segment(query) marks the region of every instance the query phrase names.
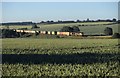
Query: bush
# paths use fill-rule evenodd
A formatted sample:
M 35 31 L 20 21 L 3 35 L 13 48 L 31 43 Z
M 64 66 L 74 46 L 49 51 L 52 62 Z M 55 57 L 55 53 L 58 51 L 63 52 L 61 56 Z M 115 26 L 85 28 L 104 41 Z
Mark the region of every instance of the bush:
M 77 26 L 73 26 L 73 32 L 80 32 L 80 30 Z
M 63 32 L 72 32 L 73 30 L 73 28 L 71 27 L 65 26 L 60 30 Z
M 1 33 L 3 39 L 4 38 L 10 38 L 19 37 L 19 35 L 16 31 L 7 29 L 2 29 L 2 35 Z
M 118 33 L 113 33 L 115 34 L 111 37 L 116 38 L 120 38 L 120 34 Z
M 38 28 L 40 28 L 36 25 L 38 24 L 33 24 L 31 29 Z
M 105 35 L 112 35 L 113 33 L 113 32 L 112 28 L 106 27 L 104 31 Z
M 76 26 L 71 27 L 67 26 L 65 26 L 59 31 L 64 32 L 80 32 L 80 29 Z

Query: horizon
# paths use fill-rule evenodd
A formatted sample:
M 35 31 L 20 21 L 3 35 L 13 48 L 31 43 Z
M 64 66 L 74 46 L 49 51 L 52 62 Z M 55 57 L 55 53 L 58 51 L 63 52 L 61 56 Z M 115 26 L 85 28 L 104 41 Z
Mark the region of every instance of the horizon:
M 84 21 L 87 22 L 87 19 L 81 20 L 78 19 L 74 20 L 59 20 L 53 21 L 55 20 L 48 20 L 43 22 L 51 21 L 55 22 L 62 21 L 72 21 L 76 22 L 78 20 L 82 22 Z M 19 23 L 26 22 L 39 23 L 43 21 L 40 21 L 36 22 L 32 21 L 14 21 L 10 22 L 1 22 L 4 23 Z M 120 21 L 118 19 L 114 18 L 110 19 L 94 19 L 96 20 L 89 19 L 89 22 L 92 21 L 105 20 L 111 20 L 116 19 L 116 21 Z
M 46 21 L 50 20 L 49 21 L 53 20 L 54 21 L 62 20 L 65 21 L 69 21 L 73 20 L 74 21 L 78 19 L 81 20 L 86 20 L 88 17 L 91 20 L 95 20 L 102 19 L 100 20 L 108 19 L 112 19 L 114 18 L 118 20 L 118 3 L 116 2 L 3 2 L 2 5 L 2 14 L 3 12 L 2 19 L 2 23 L 9 22 L 23 22 L 30 21 L 35 22 Z

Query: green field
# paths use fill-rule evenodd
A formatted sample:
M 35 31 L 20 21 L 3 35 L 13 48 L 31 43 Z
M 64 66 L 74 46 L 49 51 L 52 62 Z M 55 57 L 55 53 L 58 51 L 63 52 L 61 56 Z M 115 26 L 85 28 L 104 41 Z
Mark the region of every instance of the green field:
M 118 24 L 110 25 L 102 25 L 98 23 L 100 25 L 94 26 L 88 26 L 91 25 L 97 25 L 94 23 L 82 23 L 85 25 L 89 25 L 87 26 L 79 26 L 80 31 L 83 32 L 85 32 L 83 33 L 88 35 L 97 34 L 104 34 L 104 31 L 106 27 L 110 27 L 113 28 L 113 33 L 119 32 L 118 31 Z M 83 25 L 79 23 L 75 23 L 77 24 L 61 24 L 63 25 L 59 24 L 47 25 L 39 26 L 41 25 L 37 25 L 42 28 L 38 29 L 34 29 L 36 30 L 40 30 L 51 31 L 60 31 L 61 28 L 65 26 L 74 26 Z
M 120 54 L 118 50 L 118 49 L 120 46 L 118 43 L 118 39 L 45 39 L 25 38 L 13 38 L 15 39 L 10 38 L 8 39 L 2 39 L 2 45 L 3 63 L 2 68 L 3 76 L 104 76 L 120 76 L 119 64 L 120 58 Z
M 108 25 L 102 25 L 105 24 L 110 24 L 113 22 L 87 22 L 85 23 L 73 23 L 59 24 L 38 24 L 38 28 L 39 27 L 41 28 L 33 29 L 34 30 L 50 31 L 60 31 L 61 28 L 65 26 L 77 26 L 79 27 L 81 32 L 85 32 L 83 33 L 89 35 L 98 34 L 104 34 L 104 31 L 105 27 L 109 27 L 113 28 L 113 33 L 119 32 L 118 31 L 118 24 Z M 26 28 L 31 29 L 32 26 L 25 26 L 27 25 L 23 26 L 25 25 L 21 26 L 17 25 L 19 26 L 10 26 L 8 27 L 16 29 L 21 28 Z M 89 25 L 87 26 L 79 26 L 80 25 Z M 95 26 L 90 26 L 92 25 L 97 25 Z M 5 28 L 5 26 L 1 26 L 4 28 Z

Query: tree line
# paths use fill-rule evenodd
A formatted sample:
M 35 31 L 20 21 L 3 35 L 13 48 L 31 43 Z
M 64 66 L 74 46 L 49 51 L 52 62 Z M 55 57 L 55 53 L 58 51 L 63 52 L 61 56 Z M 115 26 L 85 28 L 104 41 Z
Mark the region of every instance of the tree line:
M 1 23 L 1 25 L 32 25 L 34 23 L 32 22 L 9 22 L 11 23 L 7 22 L 9 23 Z
M 50 20 L 52 21 L 42 21 L 37 24 L 54 24 L 67 23 L 73 23 L 86 22 L 110 22 L 119 23 L 120 21 L 120 20 L 114 19 L 116 18 L 111 19 L 101 20 L 102 19 L 95 20 L 91 20 L 88 18 L 85 20 L 81 20 L 77 19 L 76 21 L 64 21 L 60 20 L 56 21 Z
M 95 20 L 91 20 L 88 18 L 85 20 L 81 20 L 77 19 L 76 21 L 64 21 L 60 20 L 56 21 L 50 20 L 46 21 L 42 21 L 35 24 L 55 24 L 68 23 L 73 23 L 86 22 L 109 22 L 120 23 L 120 20 L 116 20 L 115 18 L 111 19 L 101 20 L 102 19 Z M 5 26 L 10 25 L 33 25 L 35 23 L 31 22 L 12 22 L 10 23 L 1 23 L 0 25 L 7 25 Z

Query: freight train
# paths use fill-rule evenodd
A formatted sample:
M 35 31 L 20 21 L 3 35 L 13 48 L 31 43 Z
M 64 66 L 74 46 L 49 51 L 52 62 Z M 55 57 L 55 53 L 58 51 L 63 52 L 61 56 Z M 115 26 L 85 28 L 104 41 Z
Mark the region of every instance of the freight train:
M 33 34 L 37 33 L 39 34 L 43 34 L 46 35 L 44 34 L 53 35 L 57 35 L 70 36 L 83 36 L 83 32 L 65 32 L 53 31 L 43 31 L 31 30 L 13 30 L 19 33 L 26 33 Z

